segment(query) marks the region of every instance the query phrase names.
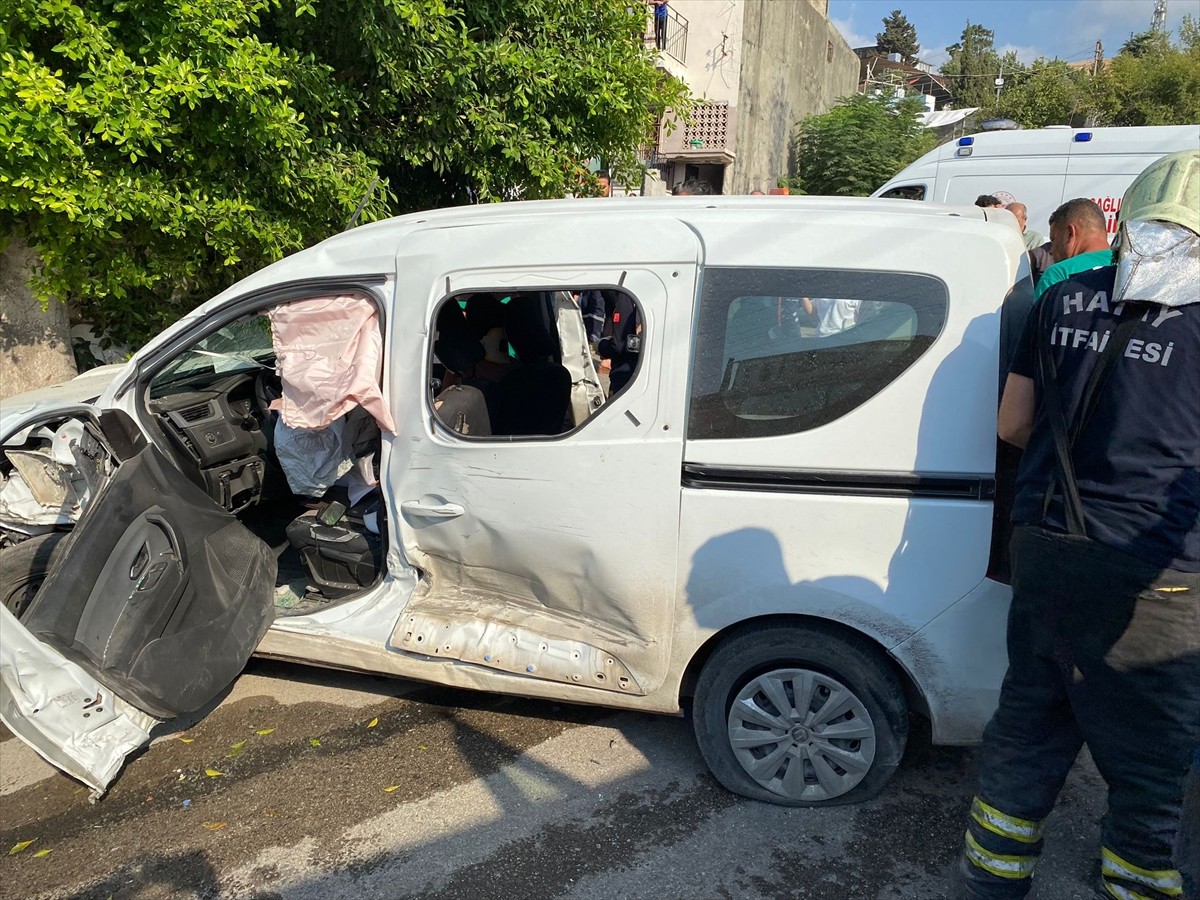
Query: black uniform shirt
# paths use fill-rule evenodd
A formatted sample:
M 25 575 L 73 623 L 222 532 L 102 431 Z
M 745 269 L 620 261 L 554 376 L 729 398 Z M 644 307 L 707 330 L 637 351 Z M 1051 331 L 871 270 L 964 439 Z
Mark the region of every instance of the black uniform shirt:
M 1146 304 L 1125 308 L 1111 301 L 1116 267 L 1105 267 L 1076 275 L 1051 289 L 1038 304 L 1053 304 L 1049 335 L 1069 427 L 1074 423 L 1082 392 L 1104 344 L 1124 312 L 1142 317 L 1100 389 L 1094 412 L 1074 445 L 1073 460 L 1089 538 L 1126 552 L 1150 564 L 1192 572 L 1200 571 L 1200 302 L 1172 308 Z M 1056 467 L 1052 433 L 1037 384 L 1037 401 L 1030 439 L 1019 469 L 1012 520 L 1016 524 L 1041 524 L 1054 530 L 1067 531 L 1060 491 L 1043 518 L 1044 498 Z M 1036 310 L 1027 323 L 1011 371 L 1037 380 L 1037 345 L 1041 319 Z
M 639 317 L 636 305 L 630 297 L 622 293 L 609 305 L 610 318 L 606 327 L 606 333 L 599 345 L 600 356 L 611 360 L 610 386 L 611 392 L 615 394 L 627 384 L 636 370 L 640 353 L 629 350 L 630 337 L 638 333 Z

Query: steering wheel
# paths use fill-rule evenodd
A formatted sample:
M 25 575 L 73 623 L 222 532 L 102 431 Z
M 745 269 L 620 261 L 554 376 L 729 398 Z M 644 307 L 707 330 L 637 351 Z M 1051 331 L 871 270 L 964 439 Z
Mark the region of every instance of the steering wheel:
M 280 377 L 273 371 L 265 369 L 259 371 L 255 377 L 253 386 L 255 405 L 262 417 L 265 425 L 273 425 L 278 412 L 269 408 L 272 402 L 282 397 L 282 387 Z

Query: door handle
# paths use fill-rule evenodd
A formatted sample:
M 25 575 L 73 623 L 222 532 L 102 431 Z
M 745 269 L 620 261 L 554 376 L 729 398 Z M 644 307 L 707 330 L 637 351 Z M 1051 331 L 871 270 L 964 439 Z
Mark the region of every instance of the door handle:
M 462 515 L 465 511 L 463 506 L 452 503 L 427 503 L 417 500 L 402 501 L 401 510 L 410 515 L 429 518 L 454 518 Z

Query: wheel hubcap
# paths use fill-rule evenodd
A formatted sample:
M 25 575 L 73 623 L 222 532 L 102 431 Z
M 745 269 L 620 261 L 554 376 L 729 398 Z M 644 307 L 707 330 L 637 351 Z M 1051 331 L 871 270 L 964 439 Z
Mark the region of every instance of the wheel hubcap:
M 782 669 L 761 674 L 746 684 L 734 698 L 728 717 L 728 738 L 738 762 L 760 786 L 789 799 L 816 802 L 840 796 L 859 784 L 871 768 L 875 753 L 876 740 L 873 722 L 861 700 L 842 683 L 821 673 L 802 669 Z

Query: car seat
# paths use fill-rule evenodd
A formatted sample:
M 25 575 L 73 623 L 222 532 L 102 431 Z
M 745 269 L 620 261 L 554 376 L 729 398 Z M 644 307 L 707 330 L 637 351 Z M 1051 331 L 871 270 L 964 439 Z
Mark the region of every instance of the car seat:
M 378 489 L 347 509 L 345 502 L 331 499 L 339 489 L 335 487 L 327 497 L 321 508 L 307 511 L 289 524 L 286 531 L 289 544 L 298 551 L 305 569 L 308 585 L 329 600 L 340 599 L 372 586 L 382 569 L 384 548 L 386 541 L 386 517 Z M 380 533 L 376 533 L 367 525 L 374 522 Z
M 567 368 L 561 364 L 561 352 L 550 295 L 541 292 L 514 296 L 505 307 L 504 325 L 509 343 L 522 366 L 504 376 L 499 385 L 497 409 L 500 423 L 493 422 L 494 433 L 513 435 L 555 435 L 564 432 L 570 407 L 571 377 Z
M 485 349 L 456 302 L 451 301 L 444 304 L 437 314 L 437 338 L 434 344 L 434 354 L 452 376 L 443 380 L 447 385 L 434 398 L 433 407 L 438 419 L 449 428 L 462 435 L 487 436 L 491 434 L 492 410 L 496 406 L 498 383 L 474 374 L 475 366 L 485 357 Z

